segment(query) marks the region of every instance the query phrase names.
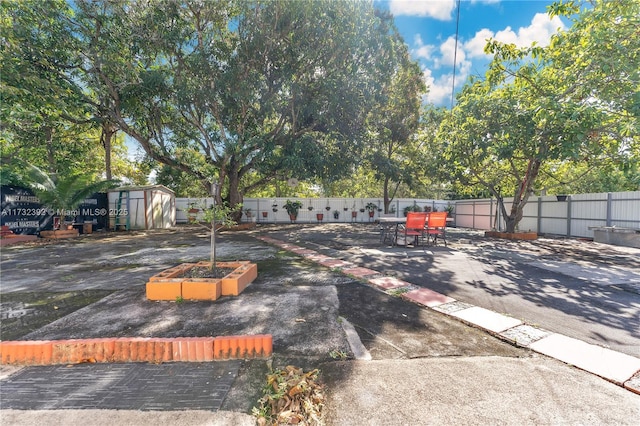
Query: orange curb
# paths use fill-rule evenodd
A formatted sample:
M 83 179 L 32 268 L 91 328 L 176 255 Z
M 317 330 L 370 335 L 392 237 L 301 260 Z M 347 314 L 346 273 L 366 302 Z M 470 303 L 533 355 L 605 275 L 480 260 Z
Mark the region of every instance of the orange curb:
M 499 238 L 503 239 L 516 240 L 535 240 L 539 237 L 536 232 L 519 232 L 513 233 L 493 231 L 485 231 L 485 237 Z
M 0 360 L 2 364 L 33 365 L 121 362 L 206 362 L 224 359 L 263 358 L 271 356 L 273 346 L 272 335 L 204 337 L 158 338 L 116 338 L 76 339 L 49 341 L 0 341 Z
M 75 237 L 79 236 L 79 232 L 76 228 L 71 230 L 61 230 L 45 231 L 41 231 L 39 235 L 43 238 L 54 239 L 59 239 Z

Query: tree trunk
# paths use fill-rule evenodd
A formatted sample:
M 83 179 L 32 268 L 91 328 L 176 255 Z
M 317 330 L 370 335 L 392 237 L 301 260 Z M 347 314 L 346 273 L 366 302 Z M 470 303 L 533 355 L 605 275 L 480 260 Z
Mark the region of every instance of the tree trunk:
M 231 170 L 227 175 L 229 187 L 228 188 L 228 202 L 232 212 L 231 216 L 232 220 L 239 223 L 241 220 L 242 214 L 242 210 L 237 206 L 243 202 L 243 196 L 239 188 L 240 184 L 240 176 L 237 170 Z
M 512 233 L 516 232 L 519 223 L 523 216 L 523 211 L 524 207 L 527 203 L 532 190 L 532 185 L 538 175 L 541 163 L 539 160 L 530 160 L 523 180 L 515 192 L 513 201 L 511 207 L 510 213 L 507 216 L 506 208 L 504 205 L 503 199 L 499 197 L 499 205 L 505 220 L 505 232 Z
M 518 220 L 514 217 L 509 216 L 505 218 L 505 228 L 506 226 L 505 232 L 510 233 L 514 233 L 516 232 L 516 228 L 519 222 L 519 218 Z
M 112 137 L 117 133 L 117 127 L 116 127 L 109 123 L 103 123 L 101 137 L 100 139 L 105 152 L 105 174 L 107 181 L 112 179 L 111 152 L 111 145 Z
M 389 198 L 388 188 L 389 184 L 389 178 L 385 177 L 383 185 L 383 199 L 384 213 L 387 214 L 389 213 L 389 205 L 391 200 Z
M 389 186 L 391 182 L 389 177 L 385 177 L 383 185 L 383 195 L 384 213 L 388 215 L 390 204 L 394 199 L 397 192 L 399 185 L 399 181 L 396 185 L 394 189 L 392 194 L 390 194 Z

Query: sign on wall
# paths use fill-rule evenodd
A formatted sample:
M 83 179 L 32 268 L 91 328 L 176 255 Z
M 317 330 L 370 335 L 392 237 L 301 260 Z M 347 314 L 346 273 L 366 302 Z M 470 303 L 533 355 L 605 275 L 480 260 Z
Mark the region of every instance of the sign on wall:
M 69 212 L 57 212 L 41 204 L 39 199 L 29 189 L 15 186 L 1 186 L 0 224 L 7 227 L 16 234 L 29 235 L 35 235 L 41 231 L 53 229 L 54 217 L 66 215 L 73 218 L 74 223 L 92 222 L 96 229 L 106 228 L 108 217 L 108 207 L 107 196 L 103 193 L 96 193 L 86 199 L 76 209 Z

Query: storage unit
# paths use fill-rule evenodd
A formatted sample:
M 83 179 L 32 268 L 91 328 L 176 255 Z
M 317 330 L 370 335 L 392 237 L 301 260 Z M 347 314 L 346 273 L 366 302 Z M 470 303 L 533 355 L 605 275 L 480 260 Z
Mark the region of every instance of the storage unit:
M 131 230 L 172 228 L 176 223 L 176 204 L 174 191 L 162 185 L 151 185 L 149 186 L 126 186 L 113 189 L 108 192 L 109 208 L 109 228 L 113 230 Z
M 607 244 L 629 247 L 640 248 L 640 229 L 610 227 L 606 227 L 596 227 L 592 228 L 594 233 L 594 241 Z

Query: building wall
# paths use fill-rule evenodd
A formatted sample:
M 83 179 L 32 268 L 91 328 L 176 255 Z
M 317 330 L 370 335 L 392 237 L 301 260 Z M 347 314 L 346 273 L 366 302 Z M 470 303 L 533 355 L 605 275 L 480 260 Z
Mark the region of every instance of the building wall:
M 173 227 L 176 223 L 176 208 L 175 195 L 171 191 L 160 186 L 116 189 L 109 192 L 109 199 L 110 229 L 115 229 L 117 219 L 118 229 L 125 229 L 127 222 L 130 230 L 155 229 L 161 229 Z

